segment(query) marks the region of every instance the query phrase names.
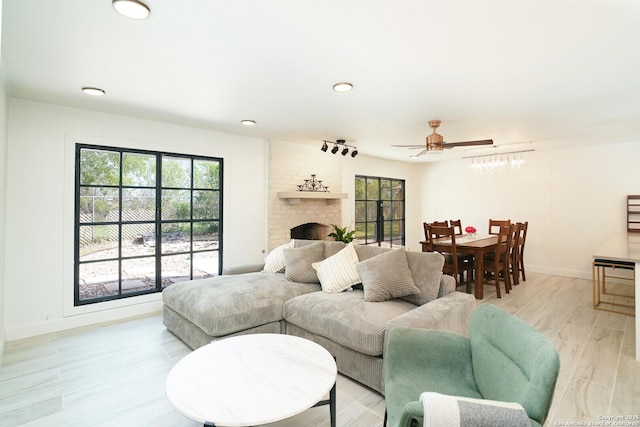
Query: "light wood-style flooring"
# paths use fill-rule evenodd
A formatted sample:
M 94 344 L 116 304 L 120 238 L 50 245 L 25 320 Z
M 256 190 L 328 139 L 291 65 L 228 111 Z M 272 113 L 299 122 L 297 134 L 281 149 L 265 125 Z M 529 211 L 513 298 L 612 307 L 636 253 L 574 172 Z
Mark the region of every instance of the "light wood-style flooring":
M 164 382 L 172 366 L 191 350 L 163 327 L 160 314 L 122 322 L 47 335 L 31 339 L 8 343 L 0 372 L 0 426 L 196 426 L 200 425 L 173 411 L 164 394 Z M 640 415 L 640 362 L 635 361 L 635 317 L 593 310 L 591 306 L 591 281 L 540 274 L 529 273 L 527 282 L 522 283 L 500 299 L 495 298 L 495 288 L 486 285 L 485 299 L 479 302 L 497 305 L 537 328 L 553 341 L 561 354 L 561 369 L 553 403 L 546 426 L 556 426 L 566 422 L 597 422 L 603 416 Z M 382 396 L 340 375 L 337 386 L 338 406 L 337 420 L 339 426 L 375 427 L 383 425 L 384 401 Z M 290 419 L 273 424 L 278 427 L 329 426 L 328 407 L 311 409 Z

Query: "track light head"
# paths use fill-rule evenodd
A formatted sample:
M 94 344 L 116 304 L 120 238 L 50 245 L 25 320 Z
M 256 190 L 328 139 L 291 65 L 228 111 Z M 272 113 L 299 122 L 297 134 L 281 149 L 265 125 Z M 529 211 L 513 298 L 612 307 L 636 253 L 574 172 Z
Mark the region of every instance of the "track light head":
M 327 152 L 329 148 L 329 144 L 333 144 L 333 146 L 330 150 L 332 154 L 336 154 L 340 151 L 343 157 L 349 154 L 349 150 L 351 150 L 351 157 L 357 157 L 358 153 L 357 147 L 350 145 L 346 144 L 346 140 L 342 139 L 339 139 L 335 141 L 330 141 L 324 140 L 320 151 Z

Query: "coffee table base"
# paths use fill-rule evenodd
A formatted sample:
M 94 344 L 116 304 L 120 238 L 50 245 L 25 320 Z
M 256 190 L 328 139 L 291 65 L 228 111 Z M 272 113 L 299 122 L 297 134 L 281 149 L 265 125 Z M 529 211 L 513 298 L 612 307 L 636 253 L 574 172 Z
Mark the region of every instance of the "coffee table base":
M 336 385 L 335 383 L 330 391 L 329 399 L 320 401 L 311 407 L 318 407 L 328 405 L 330 406 L 330 419 L 331 427 L 336 427 Z M 214 423 L 210 422 L 205 422 L 203 426 L 206 427 L 216 427 Z

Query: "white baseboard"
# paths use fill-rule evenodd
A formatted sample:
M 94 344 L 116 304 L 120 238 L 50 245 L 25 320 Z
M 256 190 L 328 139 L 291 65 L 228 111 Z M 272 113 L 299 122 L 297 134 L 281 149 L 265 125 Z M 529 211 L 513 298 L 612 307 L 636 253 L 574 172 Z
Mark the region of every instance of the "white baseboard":
M 7 327 L 5 331 L 5 339 L 8 342 L 49 334 L 82 327 L 123 320 L 134 317 L 155 313 L 160 313 L 162 310 L 162 301 L 159 300 L 105 310 L 96 311 L 77 315 L 34 322 L 14 327 Z
M 526 264 L 526 271 L 534 272 L 565 277 L 570 277 L 588 280 L 592 280 L 592 275 L 591 271 L 586 272 L 584 271 L 573 270 L 554 268 L 532 265 Z

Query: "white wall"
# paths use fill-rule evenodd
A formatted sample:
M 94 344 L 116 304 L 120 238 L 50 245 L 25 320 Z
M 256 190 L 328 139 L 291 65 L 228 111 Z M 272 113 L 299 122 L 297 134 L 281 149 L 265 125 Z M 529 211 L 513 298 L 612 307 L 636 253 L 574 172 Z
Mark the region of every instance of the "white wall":
M 419 179 L 423 184 L 421 209 L 423 221 L 428 221 L 460 218 L 464 226 L 473 225 L 481 232 L 487 232 L 488 219 L 510 219 L 514 221 L 530 221 L 525 253 L 525 263 L 528 270 L 573 277 L 591 278 L 591 256 L 613 232 L 626 230 L 626 194 L 640 194 L 640 168 L 637 163 L 640 156 L 640 143 L 634 142 L 607 145 L 603 147 L 590 146 L 568 149 L 524 153 L 525 165 L 517 172 L 505 171 L 492 176 L 475 174 L 469 169 L 470 160 L 430 163 L 423 168 Z
M 223 242 L 225 266 L 262 260 L 267 239 L 265 182 L 267 162 L 267 142 L 262 140 L 120 116 L 14 99 L 9 102 L 8 136 L 6 222 L 5 324 L 7 341 L 14 339 L 160 310 L 160 294 L 149 295 L 73 308 L 73 264 L 74 142 L 81 142 L 219 157 L 224 158 L 224 227 Z
M 7 102 L 6 83 L 4 69 L 4 64 L 0 56 L 0 366 L 2 363 L 4 346 L 5 342 L 5 259 L 4 254 L 6 250 L 5 241 L 6 196 L 6 180 L 7 136 Z M 2 0 L 0 0 L 0 24 L 2 21 L 1 17 L 2 5 Z M 1 23 L 0 25 L 0 35 L 1 33 Z

